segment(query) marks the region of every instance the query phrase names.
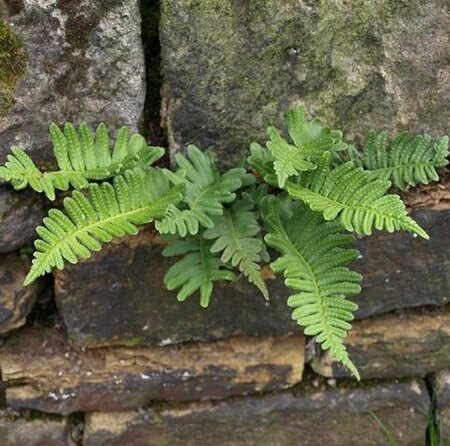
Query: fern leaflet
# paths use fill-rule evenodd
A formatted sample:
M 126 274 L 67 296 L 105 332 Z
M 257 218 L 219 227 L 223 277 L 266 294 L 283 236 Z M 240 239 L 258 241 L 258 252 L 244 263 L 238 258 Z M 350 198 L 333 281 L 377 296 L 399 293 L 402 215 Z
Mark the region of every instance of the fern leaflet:
M 361 290 L 360 283 L 362 276 L 345 266 L 358 257 L 358 251 L 347 248 L 353 239 L 351 235 L 343 234 L 339 222 L 326 222 L 321 215 L 312 211 L 297 201 L 293 207 L 292 219 L 282 222 L 278 200 L 273 198 L 266 201 L 264 217 L 272 230 L 265 237 L 267 244 L 279 251 L 282 255 L 271 266 L 274 272 L 284 272 L 286 286 L 299 292 L 288 298 L 288 305 L 294 309 L 292 316 L 303 327 L 306 335 L 316 336 L 316 341 L 334 357 L 341 362 L 359 379 L 359 373 L 349 358 L 344 342 L 347 332 L 351 327 L 349 323 L 353 318 L 353 311 L 357 310 L 357 305 L 347 300 L 346 295 L 358 294 Z
M 37 231 L 39 238 L 35 242 L 36 249 L 31 269 L 25 281 L 25 285 L 30 283 L 53 268 L 63 269 L 66 261 L 75 264 L 80 258 L 85 259 L 90 257 L 92 251 L 99 251 L 104 243 L 110 242 L 113 238 L 129 234 L 137 234 L 138 230 L 137 226 L 151 221 L 165 214 L 167 207 L 180 201 L 182 197 L 182 186 L 169 187 L 169 183 L 161 171 L 154 169 L 147 171 L 128 171 L 114 178 L 113 185 L 107 183 L 89 185 L 87 197 L 78 191 L 74 191 L 73 195 L 64 199 L 64 212 L 52 208 Z
M 200 291 L 200 305 L 203 307 L 208 307 L 213 289 L 213 282 L 223 280 L 232 281 L 235 277 L 234 273 L 221 264 L 220 257 L 215 253 L 211 252 L 211 242 L 200 237 L 175 242 L 171 244 L 163 250 L 163 255 L 168 257 L 187 254 L 183 258 L 171 266 L 165 275 L 164 282 L 168 290 L 173 290 L 181 287 L 177 295 L 178 301 L 184 301 L 190 296 L 198 290 Z
M 325 152 L 315 171 L 304 173 L 297 184 L 290 180 L 287 184 L 287 189 L 290 195 L 307 203 L 312 210 L 322 212 L 326 220 L 333 220 L 338 217 L 343 226 L 349 231 L 354 231 L 359 234 L 371 235 L 373 228 L 380 230 L 385 229 L 390 232 L 403 229 L 417 234 L 424 238 L 429 239 L 427 233 L 411 218 L 407 215 L 405 207 L 399 196 L 391 194 L 386 194 L 390 186 L 390 181 L 370 178 L 370 174 L 359 167 L 355 168 L 353 162 L 347 162 L 335 168 L 330 170 L 330 152 Z
M 104 124 L 99 125 L 94 136 L 87 124 L 81 124 L 78 130 L 70 123 L 66 123 L 63 132 L 57 125 L 52 124 L 49 130 L 55 156 L 59 170 L 46 172 L 41 172 L 30 157 L 20 147 L 13 147 L 5 165 L 0 167 L 0 178 L 11 182 L 15 189 L 22 189 L 29 185 L 37 192 L 44 192 L 50 200 L 55 200 L 55 190 L 68 190 L 69 185 L 78 190 L 88 187 L 90 180 L 102 180 L 107 179 L 136 166 L 144 166 L 152 164 L 164 154 L 164 148 L 147 146 L 144 138 L 137 133 L 130 138 L 128 127 L 123 127 L 119 130 L 114 148 L 111 152 L 107 130 Z
M 436 169 L 447 165 L 449 152 L 448 145 L 449 141 L 448 137 L 444 137 L 433 143 L 432 138 L 428 135 L 421 135 L 411 139 L 406 131 L 397 136 L 388 150 L 388 138 L 386 132 L 377 133 L 371 130 L 366 139 L 363 150 L 363 157 L 359 165 L 370 171 L 370 178 L 377 178 L 391 181 L 397 187 L 404 189 L 408 186 L 415 186 L 419 184 L 427 184 L 431 181 L 435 181 L 439 179 Z
M 235 190 L 255 179 L 242 168 L 234 168 L 221 175 L 210 153 L 202 153 L 197 147 L 190 145 L 187 150 L 188 159 L 179 153 L 175 156 L 177 163 L 181 170 L 178 175 L 167 172 L 169 178 L 175 183 L 185 183 L 186 191 L 181 208 L 174 206 L 169 207 L 165 216 L 154 224 L 156 228 L 162 234 L 178 234 L 182 236 L 189 234 L 196 235 L 202 226 L 209 229 L 214 225 L 211 216 L 223 214 L 223 203 L 231 203 L 236 197 Z M 186 174 L 186 179 L 180 175 Z
M 262 260 L 263 242 L 259 236 L 260 230 L 257 214 L 252 211 L 253 206 L 250 200 L 239 200 L 234 203 L 230 209 L 225 209 L 223 215 L 214 217 L 214 226 L 204 232 L 204 238 L 215 241 L 211 248 L 211 253 L 217 253 L 222 252 L 221 260 L 225 263 L 231 262 L 232 266 L 237 268 L 247 277 L 249 282 L 255 285 L 267 300 L 269 297 L 268 290 L 261 273 L 261 268 L 259 264 Z

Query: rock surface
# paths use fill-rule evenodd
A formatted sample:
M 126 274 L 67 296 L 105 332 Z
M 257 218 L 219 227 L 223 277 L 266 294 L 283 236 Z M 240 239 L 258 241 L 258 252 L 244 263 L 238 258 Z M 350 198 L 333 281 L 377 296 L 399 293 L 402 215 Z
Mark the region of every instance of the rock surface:
M 0 163 L 5 159 L 11 145 L 16 144 L 32 152 L 37 161 L 51 160 L 47 131 L 50 122 L 62 123 L 66 121 L 95 123 L 102 121 L 114 128 L 127 124 L 135 129 L 141 118 L 145 96 L 145 87 L 144 83 L 145 69 L 141 39 L 139 5 L 137 0 L 64 1 L 28 0 L 16 1 L 0 0 L 1 25 L 8 27 L 20 42 L 25 52 L 26 68 L 19 73 L 19 80 L 15 79 L 14 88 L 10 88 L 8 107 L 4 107 L 0 123 Z
M 163 71 L 165 80 L 163 112 L 172 152 L 182 151 L 189 142 L 204 148 L 212 147 L 224 165 L 229 165 L 239 160 L 253 140 L 264 141 L 268 125 L 282 125 L 284 112 L 292 103 L 303 103 L 312 113 L 324 117 L 328 124 L 343 128 L 350 138 L 364 134 L 371 128 L 397 129 L 406 127 L 415 132 L 447 133 L 450 116 L 450 93 L 447 87 L 450 79 L 449 45 L 450 5 L 447 0 L 376 1 L 358 0 L 325 2 L 268 0 L 263 2 L 235 2 L 219 0 L 161 0 L 161 35 Z
M 436 374 L 433 381 L 436 401 L 437 423 L 442 432 L 443 440 L 450 439 L 450 370 L 444 370 Z
M 219 404 L 204 403 L 184 405 L 180 407 L 164 406 L 158 409 L 136 412 L 87 414 L 84 446 L 192 446 L 196 445 L 209 446 L 258 446 L 262 445 L 305 446 L 330 445 L 337 446 L 376 446 L 388 444 L 383 432 L 372 417 L 371 412 L 382 420 L 402 446 L 415 446 L 424 444 L 429 402 L 424 383 L 414 382 L 398 384 L 382 384 L 367 388 L 330 390 L 306 394 L 300 390 L 256 398 L 250 397 L 226 401 Z
M 378 378 L 399 378 L 415 376 L 424 376 L 428 373 L 450 367 L 450 305 L 440 310 L 416 310 L 376 317 L 356 322 L 346 338 L 346 343 L 351 358 L 358 369 L 363 379 Z M 334 361 L 326 354 L 320 352 L 320 356 L 313 359 L 312 364 L 313 370 L 324 376 L 345 377 L 349 376 L 349 372 Z
M 62 335 L 53 332 L 28 329 L 9 338 L 1 349 L 0 364 L 3 381 L 7 384 L 6 399 L 9 406 L 18 409 L 31 409 L 64 414 L 82 411 L 118 411 L 147 405 L 153 400 L 186 401 L 206 399 L 217 399 L 238 395 L 288 388 L 301 381 L 304 361 L 304 337 L 300 334 L 282 338 L 237 337 L 215 343 L 202 343 L 163 347 L 99 349 L 83 351 L 77 351 L 70 348 Z
M 35 228 L 40 224 L 43 218 L 44 214 L 41 197 L 30 191 L 15 191 L 11 188 L 5 185 L 0 185 L 0 253 L 12 252 L 32 242 L 36 236 Z
M 67 418 L 53 416 L 49 417 L 45 415 L 35 413 L 31 414 L 10 413 L 9 411 L 2 411 L 0 408 L 0 440 L 2 446 L 75 446 L 75 443 L 71 440 L 69 422 Z
M 0 335 L 26 324 L 26 318 L 30 312 L 36 300 L 39 287 L 38 281 L 27 287 L 23 288 L 23 282 L 28 271 L 30 263 L 20 259 L 18 255 L 14 254 L 9 254 L 5 255 L 0 255 Z
M 159 244 L 150 233 L 143 232 L 139 237 L 126 238 L 108 246 L 89 261 L 70 267 L 56 275 L 55 289 L 57 301 L 71 340 L 75 344 L 90 347 L 102 345 L 131 345 L 166 344 L 192 340 L 212 340 L 238 334 L 278 335 L 299 331 L 299 327 L 290 319 L 290 311 L 285 304 L 288 292 L 281 280 L 268 279 L 271 296 L 270 302 L 264 302 L 258 291 L 242 279 L 235 283 L 217 284 L 210 306 L 206 310 L 200 307 L 196 296 L 182 303 L 176 301 L 175 294 L 167 291 L 162 279 L 171 261 L 161 257 Z M 353 266 L 365 275 L 365 291 L 354 299 L 360 306 L 357 316 L 364 317 L 389 311 L 393 309 L 425 305 L 442 305 L 449 300 L 450 256 L 449 246 L 450 210 L 426 207 L 412 214 L 430 233 L 431 241 L 422 241 L 406 233 L 391 234 L 381 233 L 360 241 L 359 246 L 364 257 Z

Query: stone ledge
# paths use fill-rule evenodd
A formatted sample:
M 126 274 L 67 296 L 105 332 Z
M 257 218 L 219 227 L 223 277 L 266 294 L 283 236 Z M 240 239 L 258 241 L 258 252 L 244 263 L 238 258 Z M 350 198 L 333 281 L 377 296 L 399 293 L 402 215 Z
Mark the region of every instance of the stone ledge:
M 237 337 L 224 341 L 162 347 L 134 348 L 118 347 L 81 351 L 72 349 L 61 334 L 44 330 L 26 329 L 10 337 L 1 349 L 0 364 L 3 380 L 7 386 L 6 397 L 8 406 L 18 409 L 24 408 L 63 414 L 82 411 L 118 411 L 139 407 L 158 400 L 183 401 L 224 398 L 229 396 L 284 389 L 292 386 L 301 381 L 304 361 L 304 337 L 300 334 L 282 338 L 264 337 Z
M 280 394 L 232 399 L 217 403 L 197 403 L 174 406 L 167 405 L 157 408 L 132 412 L 87 414 L 84 441 L 84 446 L 183 446 L 214 446 L 218 445 L 235 446 L 259 446 L 263 445 L 304 446 L 331 445 L 336 446 L 376 446 L 387 443 L 384 434 L 371 415 L 375 414 L 390 430 L 400 445 L 419 445 L 424 443 L 429 405 L 429 398 L 423 382 L 413 381 L 406 383 L 379 384 L 363 388 L 331 389 L 323 391 L 287 391 Z
M 353 328 L 347 336 L 346 343 L 351 358 L 359 370 L 363 379 L 376 378 L 395 378 L 424 376 L 431 372 L 450 367 L 450 304 L 439 310 L 422 309 L 405 311 L 401 313 L 381 316 L 355 322 Z M 318 357 L 313 358 L 312 367 L 317 373 L 329 377 L 349 377 L 348 371 L 335 362 L 327 353 L 321 352 Z

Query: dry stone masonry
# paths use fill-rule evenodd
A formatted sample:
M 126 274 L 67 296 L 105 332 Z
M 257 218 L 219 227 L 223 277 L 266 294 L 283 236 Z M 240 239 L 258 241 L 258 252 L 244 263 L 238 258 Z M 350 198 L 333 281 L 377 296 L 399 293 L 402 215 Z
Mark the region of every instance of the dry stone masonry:
M 325 353 L 319 352 L 291 319 L 286 303 L 288 292 L 268 267 L 263 270 L 272 298 L 267 302 L 243 280 L 217 286 L 208 310 L 200 308 L 195 298 L 180 304 L 163 286 L 163 275 L 171 261 L 160 256 L 164 244 L 148 227 L 135 237 L 125 237 L 108 245 L 102 252 L 28 288 L 22 287 L 36 226 L 45 212 L 39 195 L 0 184 L 0 446 L 252 446 L 343 445 L 379 446 L 388 444 L 381 422 L 401 446 L 424 446 L 431 421 L 445 441 L 450 435 L 450 192 L 447 170 L 440 184 L 404 194 L 411 213 L 432 237 L 426 242 L 405 233 L 381 233 L 354 242 L 362 254 L 353 267 L 364 275 L 363 293 L 354 299 L 360 306 L 347 342 L 350 354 L 362 374 L 362 383 L 357 383 Z M 241 159 L 253 139 L 264 143 L 267 124 L 281 125 L 288 105 L 303 103 L 311 114 L 323 116 L 327 124 L 345 129 L 347 136 L 358 141 L 371 128 L 425 132 L 438 136 L 450 133 L 450 7 L 447 0 L 332 0 L 266 1 L 196 0 L 0 0 L 0 164 L 13 144 L 23 147 L 43 167 L 51 162 L 47 130 L 50 122 L 105 122 L 114 132 L 123 124 L 161 139 L 151 119 L 160 112 L 171 156 L 193 143 L 203 149 L 211 148 L 225 167 Z M 158 82 L 164 82 L 159 102 Z

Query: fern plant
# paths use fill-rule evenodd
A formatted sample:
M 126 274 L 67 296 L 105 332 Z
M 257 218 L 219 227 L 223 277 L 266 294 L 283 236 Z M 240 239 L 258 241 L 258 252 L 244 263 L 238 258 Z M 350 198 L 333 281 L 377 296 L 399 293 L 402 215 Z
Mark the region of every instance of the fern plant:
M 69 123 L 62 129 L 52 124 L 50 134 L 58 170 L 42 172 L 22 149 L 13 147 L 4 166 L 0 166 L 0 178 L 10 182 L 17 190 L 28 186 L 54 200 L 56 190 L 76 189 L 63 200 L 62 210 L 52 209 L 38 228 L 33 263 L 25 282 L 29 284 L 43 274 L 88 257 L 114 238 L 138 233 L 140 225 L 154 222 L 154 227 L 167 242 L 163 255 L 178 258 L 168 271 L 164 280 L 168 290 L 178 290 L 177 297 L 181 302 L 199 292 L 201 307 L 209 306 L 215 281 L 233 281 L 242 275 L 268 299 L 270 294 L 262 273 L 262 265 L 269 262 L 268 247 L 279 254 L 270 265 L 273 271 L 284 276 L 286 286 L 293 291 L 286 304 L 292 308 L 292 317 L 326 350 L 359 378 L 359 374 L 345 347 L 345 338 L 357 306 L 348 298 L 360 292 L 361 275 L 350 268 L 359 253 L 352 245 L 354 234 L 371 235 L 374 230 L 406 230 L 426 239 L 429 235 L 407 214 L 405 206 L 398 195 L 391 193 L 392 185 L 400 189 L 438 179 L 438 169 L 447 164 L 448 137 L 433 142 L 427 134 L 413 138 L 402 132 L 389 146 L 386 133 L 370 132 L 361 151 L 344 141 L 342 131 L 325 128 L 318 119 L 309 120 L 303 107 L 294 107 L 287 112 L 287 135 L 271 126 L 266 146 L 252 142 L 246 164 L 222 173 L 211 154 L 189 145 L 185 155 L 177 154 L 175 171 L 152 166 L 164 153 L 164 149 L 148 146 L 141 135 L 130 136 L 129 129 L 121 128 L 111 149 L 106 127 L 100 123 L 94 134 L 85 123 L 77 129 Z

